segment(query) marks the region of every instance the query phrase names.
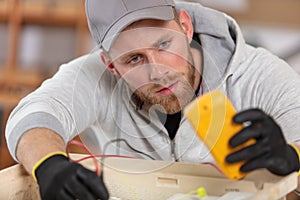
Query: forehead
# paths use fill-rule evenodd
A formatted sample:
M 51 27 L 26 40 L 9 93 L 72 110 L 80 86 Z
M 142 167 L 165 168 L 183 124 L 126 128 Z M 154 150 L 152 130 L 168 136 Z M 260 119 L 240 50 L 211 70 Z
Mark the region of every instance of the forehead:
M 150 48 L 156 42 L 166 37 L 174 35 L 183 35 L 181 28 L 177 22 L 173 20 L 168 21 L 154 20 L 141 20 L 130 25 L 126 28 L 119 34 L 114 42 L 110 51 L 110 55 L 114 56 L 126 53 L 126 52 L 146 48 Z

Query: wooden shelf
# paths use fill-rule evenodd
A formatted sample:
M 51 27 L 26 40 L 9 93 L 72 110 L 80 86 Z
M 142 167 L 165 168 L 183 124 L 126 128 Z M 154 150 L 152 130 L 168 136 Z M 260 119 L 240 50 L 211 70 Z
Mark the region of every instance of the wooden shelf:
M 11 93 L 0 91 L 0 102 L 1 108 L 5 107 L 6 108 L 11 109 L 15 106 L 16 106 L 19 101 L 28 94 L 24 92 L 22 93 L 23 92 L 15 93 Z
M 7 0 L 0 0 L 0 22 L 4 22 L 8 20 L 9 7 L 8 2 Z
M 0 70 L 0 83 L 1 81 L 4 82 L 7 86 L 14 87 L 21 87 L 36 88 L 40 85 L 43 80 L 43 77 L 38 69 L 27 70 L 17 69 L 12 71 L 4 68 L 3 68 L 1 69 Z
M 0 21 L 7 23 L 8 27 L 8 49 L 7 47 L 8 54 L 4 69 L 0 69 L 0 82 L 7 82 L 3 85 L 19 85 L 23 86 L 36 87 L 41 83 L 42 79 L 40 71 L 37 70 L 31 71 L 20 70 L 18 61 L 19 53 L 19 43 L 20 33 L 22 30 L 23 24 L 28 23 L 37 25 L 66 26 L 71 26 L 75 28 L 77 40 L 76 43 L 76 55 L 73 57 L 84 54 L 85 49 L 83 39 L 88 33 L 88 30 L 85 16 L 84 1 L 80 0 L 46 0 L 42 1 L 38 0 L 0 0 Z M 1 84 L 0 89 L 1 91 Z
M 238 16 L 236 17 L 240 17 L 241 20 L 247 21 L 246 20 L 254 22 L 260 23 L 264 22 L 265 24 L 287 26 L 295 27 L 299 28 L 300 26 L 300 1 L 298 0 L 262 0 L 264 1 L 259 0 L 249 1 L 249 10 L 243 15 Z
M 87 37 L 88 31 L 85 15 L 84 4 L 84 0 L 4 0 L 0 0 L 0 23 L 7 24 L 8 34 L 7 57 L 4 66 L 0 68 L 0 107 L 4 112 L 4 116 L 2 119 L 2 137 L 0 134 L 0 169 L 8 166 L 14 162 L 9 154 L 5 143 L 3 126 L 4 128 L 8 116 L 11 111 L 23 97 L 38 87 L 48 75 L 42 74 L 41 70 L 42 66 L 29 70 L 23 69 L 18 61 L 19 59 L 20 35 L 25 24 L 29 24 L 45 26 L 64 26 L 73 27 L 76 33 L 76 53 L 74 57 L 84 54 L 86 50 L 86 45 L 83 39 Z
M 223 11 L 234 18 L 238 23 L 258 25 L 267 26 L 296 28 L 299 29 L 300 25 L 300 0 L 249 0 L 244 2 L 245 5 L 240 7 L 240 9 L 234 8 L 236 9 L 230 9 L 230 6 L 223 6 L 216 4 L 209 2 L 211 1 L 191 0 L 187 1 L 199 2 L 206 6 L 208 6 Z
M 21 4 L 22 14 L 22 22 L 29 23 L 41 24 L 45 24 L 62 25 L 62 26 L 69 25 L 74 25 L 78 24 L 79 21 L 86 21 L 85 19 L 84 8 L 82 5 L 82 3 L 77 1 L 79 3 L 62 2 L 51 7 L 46 6 L 50 4 L 44 3 L 29 2 Z

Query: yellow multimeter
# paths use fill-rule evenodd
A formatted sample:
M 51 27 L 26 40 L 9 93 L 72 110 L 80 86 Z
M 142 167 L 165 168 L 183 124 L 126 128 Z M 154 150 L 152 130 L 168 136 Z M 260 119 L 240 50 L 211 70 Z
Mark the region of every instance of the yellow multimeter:
M 215 90 L 200 97 L 199 97 L 193 101 L 185 108 L 184 113 L 185 117 L 188 119 L 192 126 L 195 130 L 197 134 L 207 147 L 210 151 L 220 169 L 228 178 L 233 179 L 239 179 L 245 176 L 247 173 L 241 173 L 239 169 L 244 162 L 240 162 L 232 164 L 227 163 L 225 160 L 226 156 L 232 153 L 253 143 L 253 141 L 251 140 L 235 148 L 230 147 L 229 142 L 230 138 L 240 130 L 244 127 L 243 126 L 232 122 L 232 119 L 236 112 L 230 101 L 228 99 L 220 90 Z

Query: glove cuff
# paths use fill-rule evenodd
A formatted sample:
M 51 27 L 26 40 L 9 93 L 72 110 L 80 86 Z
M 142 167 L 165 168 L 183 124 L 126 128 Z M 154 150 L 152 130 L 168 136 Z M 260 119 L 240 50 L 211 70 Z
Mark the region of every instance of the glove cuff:
M 287 144 L 291 147 L 292 147 L 292 148 L 296 153 L 298 157 L 298 167 L 297 172 L 298 170 L 298 177 L 300 174 L 300 168 L 299 170 L 300 162 L 300 153 L 299 149 L 293 144 L 291 143 Z
M 53 152 L 48 154 L 42 158 L 33 166 L 32 171 L 32 175 L 35 181 L 36 182 L 37 182 L 36 171 L 45 161 L 54 156 L 58 155 L 65 156 L 67 159 L 67 154 L 65 152 L 57 151 L 58 152 Z

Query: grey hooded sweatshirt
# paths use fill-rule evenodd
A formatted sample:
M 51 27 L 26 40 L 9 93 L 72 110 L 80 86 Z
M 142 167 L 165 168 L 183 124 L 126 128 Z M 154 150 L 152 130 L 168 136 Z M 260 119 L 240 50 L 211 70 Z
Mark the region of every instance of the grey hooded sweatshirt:
M 19 139 L 28 130 L 40 127 L 51 129 L 61 136 L 66 143 L 79 133 L 86 133 L 81 136 L 84 143 L 91 148 L 97 155 L 108 141 L 119 138 L 125 139 L 132 147 L 150 155 L 154 158 L 163 160 L 192 162 L 196 163 L 205 162 L 215 162 L 204 144 L 196 135 L 190 124 L 185 118 L 181 119 L 175 138 L 171 140 L 166 129 L 154 111 L 146 112 L 142 109 L 136 109 L 136 104 L 132 102 L 130 96 L 131 92 L 123 81 L 110 74 L 100 59 L 99 50 L 62 65 L 59 70 L 51 79 L 47 80 L 35 91 L 23 99 L 10 115 L 6 129 L 6 137 L 9 149 L 12 155 L 16 160 L 15 154 Z M 237 23 L 231 18 L 225 14 L 194 3 L 177 3 L 177 10 L 184 9 L 190 14 L 193 24 L 195 33 L 199 38 L 203 52 L 203 75 L 202 87 L 204 93 L 216 89 L 220 89 L 229 97 L 237 111 L 253 108 L 260 108 L 273 117 L 282 129 L 287 141 L 292 142 L 298 142 L 300 138 L 300 80 L 298 75 L 282 60 L 261 48 L 254 48 L 246 44 Z M 123 142 L 117 142 L 109 145 L 105 153 L 141 157 L 145 156 L 134 152 Z

